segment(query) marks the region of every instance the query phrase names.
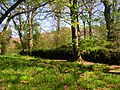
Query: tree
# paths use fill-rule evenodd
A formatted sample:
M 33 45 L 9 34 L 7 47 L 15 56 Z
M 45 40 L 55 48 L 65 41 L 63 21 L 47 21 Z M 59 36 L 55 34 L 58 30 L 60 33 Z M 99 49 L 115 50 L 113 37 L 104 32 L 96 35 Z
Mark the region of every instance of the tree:
M 11 11 L 15 9 L 18 5 L 24 1 L 26 0 L 18 0 L 15 4 L 10 7 L 5 13 L 5 14 L 2 15 L 2 17 L 0 17 L 0 25 L 3 21 L 8 15 Z
M 54 18 L 56 21 L 56 35 L 55 33 L 56 37 L 55 43 L 56 45 L 55 44 L 56 48 L 59 47 L 59 41 L 60 35 L 59 34 L 61 27 L 61 22 L 62 14 L 64 10 L 65 6 L 65 3 L 63 3 L 67 1 L 65 0 L 58 0 L 56 1 L 55 1 L 51 3 L 50 2 L 50 7 L 54 13 Z
M 45 0 L 47 1 L 45 2 L 40 1 L 36 3 L 36 1 L 30 2 L 32 1 L 27 1 L 23 4 L 20 4 L 19 8 L 16 8 L 15 12 L 20 14 L 18 14 L 18 18 L 16 15 L 16 20 L 14 20 L 15 18 L 13 20 L 14 26 L 15 24 L 15 29 L 17 29 L 21 44 L 23 52 L 26 48 L 27 49 L 29 50 L 29 53 L 31 53 L 33 45 L 33 36 L 34 22 L 34 18 L 36 15 L 36 14 L 40 13 L 39 9 L 36 13 L 36 11 L 38 8 L 43 6 L 44 8 L 44 4 L 45 5 L 50 1 Z M 21 13 L 26 13 L 22 15 L 21 14 Z M 26 9 L 25 11 L 23 10 Z M 24 16 L 24 20 L 23 18 Z
M 15 28 L 18 32 L 19 37 L 20 41 L 20 48 L 21 46 L 23 51 L 25 48 L 23 40 L 23 34 L 22 36 L 23 28 L 23 24 L 24 24 L 22 20 L 22 15 L 20 13 L 18 16 L 18 20 L 19 24 L 18 26 L 16 22 L 17 22 L 17 19 L 13 18 L 12 19 L 12 20 L 14 24 Z M 18 12 L 20 12 L 18 13 L 22 12 L 22 8 L 23 4 L 21 2 L 19 6 L 16 10 L 15 8 L 16 12 L 18 8 Z M 13 14 L 11 13 L 10 13 L 11 15 Z
M 111 5 L 109 0 L 101 0 L 103 3 L 105 8 L 104 13 L 106 23 L 107 35 L 107 40 L 110 40 L 111 38 L 111 17 L 110 12 L 111 8 L 110 10 Z
M 12 30 L 9 28 L 4 34 L 3 36 L 0 36 L 0 39 L 1 43 L 0 41 L 1 47 L 1 53 L 0 54 L 2 55 L 6 54 L 7 48 L 9 44 L 11 33 L 12 35 Z
M 78 14 L 78 11 L 77 0 L 69 0 L 69 4 L 70 8 L 69 6 L 70 10 L 71 23 L 72 37 L 72 41 L 73 51 L 74 57 L 74 61 L 80 60 L 80 52 L 78 46 L 78 30 L 77 26 L 78 22 L 77 23 L 78 19 L 77 21 L 78 16 L 77 18 Z
M 19 36 L 21 44 L 23 51 L 25 49 L 23 41 L 22 37 L 23 39 L 22 34 L 23 26 L 22 19 L 22 15 L 20 13 L 19 18 L 19 25 L 20 23 L 19 27 L 19 31 L 18 29 L 19 35 Z M 19 12 L 22 12 L 22 2 L 19 7 Z
M 85 22 L 84 21 L 85 21 L 85 17 L 87 19 L 88 25 L 89 26 L 89 36 L 91 38 L 92 37 L 92 19 L 93 19 L 93 15 L 97 10 L 94 10 L 96 6 L 99 6 L 96 4 L 97 1 L 96 0 L 82 0 L 82 3 L 83 3 L 82 7 L 84 7 L 84 8 L 82 8 L 83 9 L 83 13 L 82 13 L 83 15 L 82 15 L 83 23 L 85 25 Z M 88 17 L 87 18 L 85 14 L 83 14 L 85 12 L 88 14 Z M 94 11 L 93 10 L 94 10 Z M 84 29 L 85 29 L 85 28 Z M 84 30 L 85 31 L 85 30 Z
M 6 34 L 7 33 L 7 29 L 9 24 L 11 15 L 10 15 L 7 20 L 4 26 L 2 32 L 1 30 L 0 35 L 1 41 L 0 39 L 1 49 L 1 53 L 2 55 L 6 53 L 6 46 L 9 44 L 6 44 L 10 41 L 7 39 L 6 41 L 6 36 L 8 38 L 9 37 L 10 37 L 9 34 Z M 5 12 L 5 8 L 2 7 L 2 8 Z M 6 7 L 4 3 L 4 7 L 8 8 L 7 7 L 7 5 Z M 5 35 L 9 35 L 7 36 Z M 9 30 L 10 30 L 10 29 L 9 28 Z

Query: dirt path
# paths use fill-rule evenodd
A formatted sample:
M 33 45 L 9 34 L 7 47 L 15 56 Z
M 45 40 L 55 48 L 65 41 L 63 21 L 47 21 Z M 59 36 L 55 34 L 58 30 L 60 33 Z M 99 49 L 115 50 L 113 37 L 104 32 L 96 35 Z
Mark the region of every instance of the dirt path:
M 109 66 L 109 72 L 112 73 L 120 74 L 120 65 L 113 65 Z
M 88 62 L 84 61 L 86 62 L 79 62 L 80 64 L 89 65 L 95 64 L 102 65 L 107 65 L 109 69 L 109 71 L 107 72 L 112 73 L 120 74 L 120 65 L 112 65 L 102 64 L 98 63 Z
M 90 65 L 96 64 L 101 65 L 107 65 L 109 69 L 108 73 L 119 74 L 120 74 L 120 65 L 110 65 L 98 63 L 90 62 L 85 61 L 83 62 L 78 62 L 79 64 Z M 50 61 L 61 62 L 66 62 L 68 60 L 52 60 Z

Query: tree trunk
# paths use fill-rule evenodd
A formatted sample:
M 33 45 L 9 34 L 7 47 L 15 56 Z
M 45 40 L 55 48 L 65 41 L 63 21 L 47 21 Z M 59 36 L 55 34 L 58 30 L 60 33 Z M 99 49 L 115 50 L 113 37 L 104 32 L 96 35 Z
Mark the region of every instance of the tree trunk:
M 32 50 L 33 44 L 33 36 L 32 25 L 30 21 L 29 22 L 29 49 L 30 55 Z
M 29 50 L 30 55 L 32 50 L 33 44 L 33 37 L 32 26 L 31 21 L 29 15 L 28 16 L 29 18 L 28 19 L 29 31 L 29 46 L 28 44 Z
M 80 32 L 79 21 L 78 14 L 77 16 L 77 27 L 78 33 L 78 37 L 80 37 Z
M 1 44 L 1 55 L 5 55 L 6 54 L 6 46 L 3 40 L 2 40 L 2 44 Z M 3 39 L 3 38 L 2 38 Z
M 77 0 L 69 0 L 70 4 L 72 4 L 72 7 L 70 7 L 70 13 L 71 19 L 71 23 L 72 37 L 72 41 L 73 51 L 74 57 L 74 61 L 80 60 L 80 54 L 78 46 L 78 32 L 77 23 L 78 25 L 77 20 L 77 16 L 78 12 L 76 11 L 79 10 L 75 7 L 77 7 Z
M 112 19 L 113 23 L 116 21 L 116 17 L 117 7 L 117 0 L 113 0 L 113 6 L 112 4 L 113 11 L 113 15 Z
M 5 37 L 4 36 L 7 29 L 8 25 L 10 21 L 10 19 L 8 18 L 2 31 L 0 34 L 1 40 L 0 45 L 1 43 L 1 55 L 4 55 L 6 52 L 6 44 L 4 39 Z
M 89 26 L 89 36 L 91 40 L 92 36 L 92 11 L 90 11 L 89 14 L 89 18 L 88 22 Z
M 103 0 L 105 1 L 102 1 L 105 7 L 104 14 L 106 23 L 107 35 L 107 40 L 109 41 L 111 38 L 111 29 L 110 24 L 111 20 L 110 11 L 110 6 L 108 1 L 107 0 Z
M 83 25 L 84 35 L 84 40 L 86 36 L 86 26 L 85 21 L 83 21 Z
M 23 28 L 22 19 L 21 13 L 19 16 L 20 27 L 18 31 L 19 32 L 19 36 L 22 48 L 23 52 L 24 50 L 24 45 L 22 37 L 22 32 Z M 21 3 L 19 8 L 19 12 L 22 12 L 22 3 Z
M 30 14 L 30 13 L 31 12 L 27 12 L 27 17 L 29 28 L 28 27 L 29 31 L 29 37 L 28 35 L 29 39 L 28 44 L 29 53 L 30 55 L 32 50 L 33 44 L 33 35 L 32 24 Z M 27 10 L 29 11 L 29 7 L 30 8 L 27 4 Z
M 60 15 L 56 16 L 57 18 L 57 30 L 56 33 L 57 31 L 56 39 L 55 43 L 56 41 L 55 45 L 56 43 L 56 48 L 59 47 L 59 36 L 60 32 L 59 34 L 60 30 Z

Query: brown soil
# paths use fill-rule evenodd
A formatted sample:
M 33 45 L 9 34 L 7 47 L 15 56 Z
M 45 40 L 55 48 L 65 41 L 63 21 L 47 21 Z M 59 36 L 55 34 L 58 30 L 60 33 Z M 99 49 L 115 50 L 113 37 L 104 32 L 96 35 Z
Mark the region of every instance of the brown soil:
M 111 73 L 120 74 L 120 65 L 110 65 L 97 63 L 89 62 L 83 61 L 85 62 L 79 62 L 80 64 L 89 65 L 95 64 L 102 65 L 107 65 L 109 69 L 109 71 L 107 72 Z
M 120 65 L 110 65 L 98 63 L 90 62 L 85 61 L 81 62 L 77 62 L 80 64 L 89 65 L 91 65 L 95 64 L 102 65 L 104 66 L 104 65 L 108 66 L 109 70 L 108 73 L 119 74 L 120 74 Z M 52 60 L 50 61 L 62 62 L 66 62 L 68 60 Z

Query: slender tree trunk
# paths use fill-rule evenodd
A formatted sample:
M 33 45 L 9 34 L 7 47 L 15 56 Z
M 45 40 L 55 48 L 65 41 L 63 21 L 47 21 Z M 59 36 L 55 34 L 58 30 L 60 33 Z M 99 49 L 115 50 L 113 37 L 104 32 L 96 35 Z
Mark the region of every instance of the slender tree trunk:
M 110 12 L 110 8 L 109 1 L 105 0 L 103 1 L 102 1 L 105 7 L 104 14 L 106 23 L 107 35 L 107 40 L 109 41 L 111 38 L 111 29 L 110 25 L 111 19 Z
M 30 55 L 32 50 L 33 44 L 33 33 L 31 20 L 30 12 L 28 12 L 27 13 L 27 17 L 29 28 L 28 27 L 29 33 L 29 37 L 28 35 L 29 39 L 28 44 L 29 53 Z M 27 5 L 27 10 L 29 11 L 29 7 L 30 8 L 28 4 Z
M 80 60 L 80 54 L 78 46 L 78 32 L 77 23 L 78 25 L 77 20 L 77 16 L 78 12 L 76 11 L 79 10 L 75 7 L 77 7 L 77 0 L 69 0 L 70 4 L 72 4 L 72 7 L 70 7 L 70 13 L 71 19 L 71 23 L 72 37 L 72 41 L 73 51 L 74 57 L 74 61 Z
M 108 31 L 107 32 L 107 40 L 108 40 L 112 39 L 110 37 L 111 28 L 110 27 L 110 6 L 109 8 L 106 4 L 105 6 L 105 10 L 104 15 L 105 15 L 106 27 Z
M 2 31 L 0 34 L 1 40 L 0 45 L 1 43 L 1 55 L 4 55 L 6 52 L 6 44 L 4 39 L 6 38 L 4 36 L 7 29 L 8 25 L 10 21 L 10 19 L 8 18 Z
M 56 48 L 59 47 L 59 36 L 60 32 L 59 34 L 60 30 L 60 15 L 58 15 L 57 18 L 57 31 L 56 44 Z
M 92 37 L 92 16 L 90 11 L 89 16 L 89 35 L 91 39 Z
M 28 15 L 28 19 L 29 31 L 29 43 L 28 48 L 29 46 L 29 53 L 31 54 L 32 49 L 33 45 L 33 34 L 31 21 L 29 14 Z
M 92 36 L 92 10 L 90 10 L 88 11 L 89 15 L 89 19 L 87 20 L 89 27 L 89 36 L 91 40 Z
M 22 48 L 23 52 L 24 50 L 24 45 L 22 37 L 22 32 L 23 28 L 22 19 L 21 13 L 19 16 L 20 27 L 18 31 L 19 32 L 19 36 Z M 19 8 L 19 12 L 22 12 L 22 3 L 21 3 Z
M 57 30 L 60 31 L 60 16 L 61 15 L 57 16 Z
M 112 17 L 113 20 L 113 24 L 116 20 L 116 16 L 117 8 L 117 0 L 113 0 L 113 6 L 112 4 L 113 10 L 113 19 Z
M 86 36 L 86 26 L 85 21 L 83 21 L 83 25 L 84 35 L 84 40 Z
M 77 25 L 78 35 L 80 38 L 80 32 L 79 21 L 78 14 L 77 17 Z
M 6 45 L 5 41 L 2 40 L 1 49 L 1 55 L 5 55 L 6 53 Z M 2 37 L 2 39 L 3 39 L 3 38 Z
M 30 21 L 29 24 L 29 49 L 30 55 L 32 50 L 33 44 L 33 36 L 32 25 Z

